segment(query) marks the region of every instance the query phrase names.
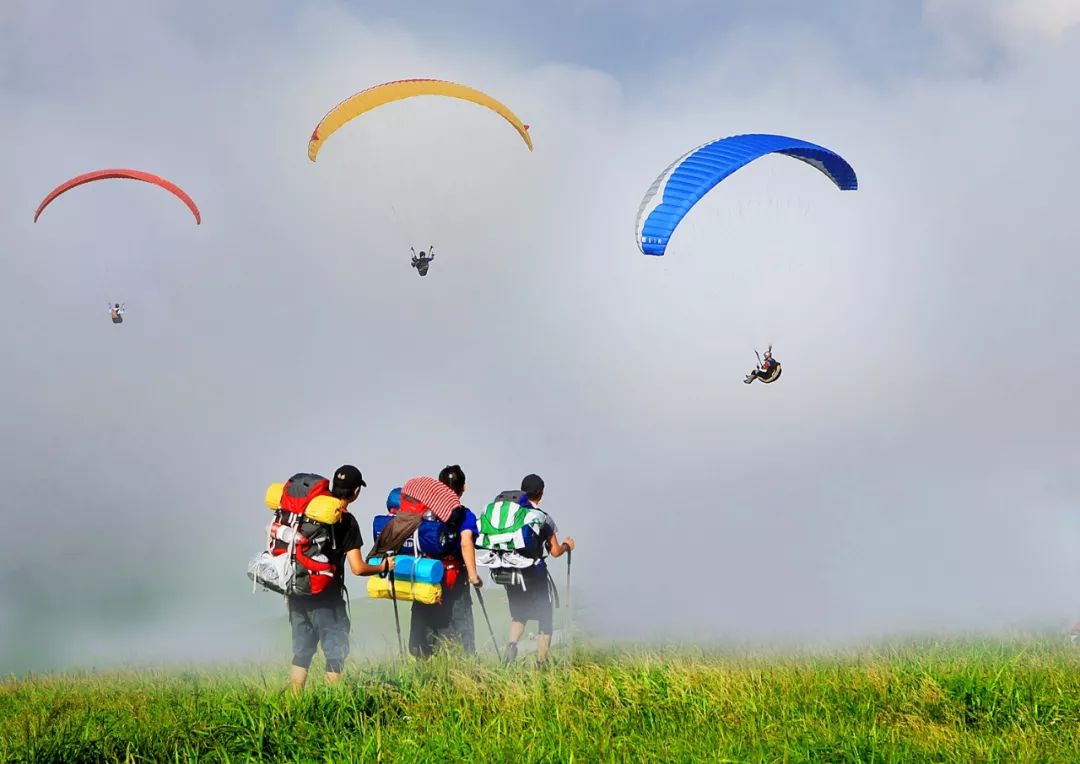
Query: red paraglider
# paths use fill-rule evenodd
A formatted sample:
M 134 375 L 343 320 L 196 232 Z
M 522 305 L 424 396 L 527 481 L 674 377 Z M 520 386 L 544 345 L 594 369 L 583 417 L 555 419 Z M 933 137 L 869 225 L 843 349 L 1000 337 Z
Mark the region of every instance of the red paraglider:
M 92 172 L 77 176 L 63 183 L 48 194 L 35 211 L 34 219 L 35 223 L 44 209 L 57 197 L 74 188 L 93 181 L 108 179 L 129 179 L 141 181 L 156 185 L 170 192 L 180 199 L 194 215 L 197 224 L 201 224 L 201 213 L 192 198 L 178 186 L 162 177 L 138 170 L 124 169 L 107 169 Z

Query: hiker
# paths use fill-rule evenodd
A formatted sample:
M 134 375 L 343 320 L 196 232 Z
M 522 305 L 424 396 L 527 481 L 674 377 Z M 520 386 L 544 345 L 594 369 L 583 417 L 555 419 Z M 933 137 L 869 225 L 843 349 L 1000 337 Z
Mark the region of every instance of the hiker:
M 429 245 L 428 253 L 421 251 L 418 257 L 414 247 L 410 247 L 412 254 L 412 258 L 411 263 L 413 268 L 417 269 L 419 276 L 426 276 L 431 263 L 435 256 L 434 250 L 433 246 Z
M 538 666 L 545 666 L 554 627 L 554 585 L 545 562 L 545 554 L 532 565 L 520 571 L 520 583 L 506 585 L 511 621 L 505 660 L 508 664 L 517 658 L 518 642 L 524 633 L 526 621 L 534 620 L 538 621 L 537 650 Z M 542 516 L 542 528 L 540 533 L 543 547 L 554 559 L 575 548 L 575 541 L 568 536 L 562 543 L 557 537 L 558 529 L 553 519 L 539 507 L 544 491 L 545 484 L 541 477 L 535 474 L 529 474 L 522 479 L 521 488 L 532 511 Z
M 344 575 L 345 560 L 355 576 L 369 576 L 394 570 L 393 558 L 384 559 L 379 565 L 371 565 L 366 562 L 361 550 L 363 542 L 355 515 L 343 510 L 339 521 L 332 526 L 333 544 L 327 555 L 335 570 L 333 581 L 318 595 L 286 597 L 292 634 L 293 657 L 290 672 L 292 691 L 298 695 L 304 687 L 311 662 L 320 643 L 325 657 L 325 679 L 328 684 L 336 684 L 340 679 L 344 663 L 349 651 L 350 620 L 348 614 Z M 333 497 L 344 501 L 348 505 L 355 501 L 366 484 L 359 469 L 352 465 L 343 465 L 335 473 L 330 491 Z
M 442 592 L 442 603 L 431 605 L 413 601 L 409 640 L 409 652 L 417 657 L 426 658 L 434 652 L 438 640 L 460 643 L 467 654 L 475 654 L 475 636 L 471 594 L 467 585 L 480 587 L 482 583 L 476 569 L 475 538 L 479 531 L 475 514 L 465 506 L 458 506 L 446 523 L 457 531 L 457 542 L 443 561 L 446 571 Z M 448 487 L 460 498 L 466 490 L 465 475 L 460 465 L 448 465 L 439 472 L 439 481 Z
M 751 384 L 754 380 L 759 379 L 766 384 L 770 384 L 780 377 L 782 370 L 779 362 L 773 358 L 771 345 L 770 344 L 764 355 L 764 360 L 750 373 L 745 376 L 744 383 Z

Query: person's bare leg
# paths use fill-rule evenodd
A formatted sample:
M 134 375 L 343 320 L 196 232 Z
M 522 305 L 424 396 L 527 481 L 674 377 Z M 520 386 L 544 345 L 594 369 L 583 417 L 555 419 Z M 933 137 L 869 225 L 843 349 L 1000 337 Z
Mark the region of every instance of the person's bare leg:
M 509 641 L 506 647 L 504 657 L 504 662 L 510 664 L 516 660 L 518 652 L 518 642 L 524 634 L 525 626 L 524 622 L 512 621 L 509 634 Z
M 303 691 L 306 681 L 308 670 L 294 665 L 290 667 L 290 674 L 289 674 L 292 690 L 295 695 L 299 695 Z
M 537 660 L 541 663 L 547 659 L 548 652 L 552 635 L 544 634 L 537 634 Z

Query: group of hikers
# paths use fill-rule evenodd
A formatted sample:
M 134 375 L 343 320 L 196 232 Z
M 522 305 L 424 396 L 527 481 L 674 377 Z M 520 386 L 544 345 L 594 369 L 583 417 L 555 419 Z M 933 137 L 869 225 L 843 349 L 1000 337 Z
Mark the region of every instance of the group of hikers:
M 378 542 L 366 556 L 363 551 L 364 542 L 356 516 L 347 510 L 367 485 L 359 468 L 347 464 L 336 470 L 327 493 L 341 504 L 340 518 L 331 526 L 331 542 L 323 547 L 325 563 L 333 576 L 318 593 L 285 594 L 292 634 L 292 660 L 289 683 L 297 694 L 305 687 L 309 667 L 320 645 L 325 657 L 325 680 L 331 684 L 339 681 L 349 649 L 351 627 L 345 583 L 345 566 L 356 576 L 392 576 L 400 557 L 384 551 L 386 544 Z M 407 649 L 415 658 L 424 659 L 446 645 L 459 645 L 468 655 L 477 652 L 470 586 L 479 590 L 483 585 L 477 569 L 477 540 L 481 532 L 476 514 L 459 502 L 447 519 L 452 541 L 442 561 L 448 570 L 463 572 L 452 585 L 443 585 L 441 599 L 430 604 L 413 599 Z M 544 558 L 558 557 L 575 549 L 573 538 L 559 539 L 555 522 L 540 506 L 544 493 L 544 480 L 531 473 L 521 481 L 520 503 L 533 527 L 539 529 L 542 552 L 511 578 L 505 579 L 511 618 L 508 645 L 503 659 L 510 662 L 517 658 L 517 645 L 528 621 L 538 621 L 537 662 L 540 668 L 545 666 L 554 629 L 555 590 Z M 439 472 L 438 481 L 460 499 L 466 492 L 466 476 L 460 465 L 448 465 Z M 393 512 L 393 504 L 400 499 L 401 489 L 394 489 L 386 507 Z

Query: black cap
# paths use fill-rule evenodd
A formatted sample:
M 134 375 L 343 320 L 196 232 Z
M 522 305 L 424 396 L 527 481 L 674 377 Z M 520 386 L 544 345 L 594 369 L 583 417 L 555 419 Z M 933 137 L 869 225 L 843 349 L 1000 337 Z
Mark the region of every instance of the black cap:
M 521 486 L 521 490 L 531 497 L 535 497 L 543 492 L 545 483 L 542 478 L 535 474 L 529 474 L 522 479 Z
M 352 465 L 342 465 L 335 473 L 333 483 L 333 491 L 336 495 L 345 494 L 350 494 L 361 486 L 367 486 L 359 469 Z

